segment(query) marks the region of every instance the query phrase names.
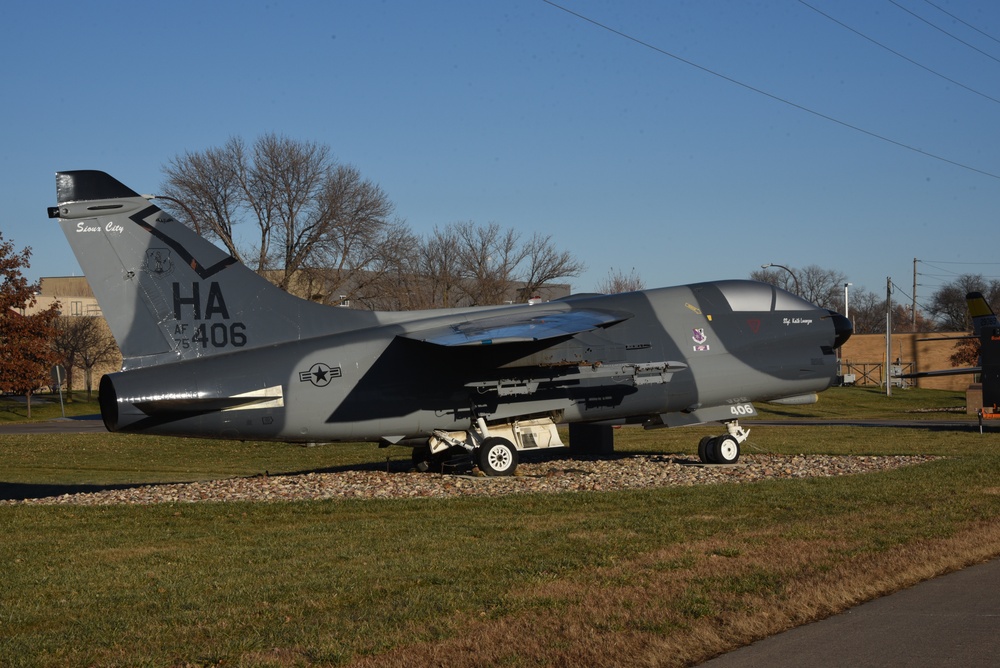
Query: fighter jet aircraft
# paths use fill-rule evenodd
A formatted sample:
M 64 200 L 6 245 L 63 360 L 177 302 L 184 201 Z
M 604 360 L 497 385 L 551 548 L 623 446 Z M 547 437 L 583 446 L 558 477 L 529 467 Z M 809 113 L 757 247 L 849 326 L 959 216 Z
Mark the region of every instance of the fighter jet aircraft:
M 545 303 L 411 312 L 371 312 L 320 305 L 283 292 L 122 183 L 101 171 L 69 171 L 56 174 L 58 206 L 49 208 L 49 217 L 57 218 L 86 275 L 124 357 L 122 370 L 102 377 L 99 393 L 102 417 L 109 431 L 233 439 L 302 442 L 368 441 L 414 446 L 414 462 L 423 467 L 454 451 L 468 452 L 487 475 L 509 475 L 516 469 L 519 451 L 561 446 L 557 423 L 584 423 L 602 430 L 623 423 L 653 428 L 722 422 L 726 432 L 702 439 L 698 454 L 707 463 L 735 463 L 748 432 L 738 421 L 756 414 L 753 401 L 810 402 L 833 382 L 837 368 L 836 350 L 853 333 L 849 320 L 769 284 L 741 280 L 724 280 L 613 295 L 581 295 Z

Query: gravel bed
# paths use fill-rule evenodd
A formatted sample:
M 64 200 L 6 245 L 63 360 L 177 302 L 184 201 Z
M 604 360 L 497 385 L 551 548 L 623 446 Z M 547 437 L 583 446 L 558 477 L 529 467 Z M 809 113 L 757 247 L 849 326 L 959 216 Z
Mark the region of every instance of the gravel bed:
M 353 470 L 339 472 L 247 477 L 176 484 L 160 484 L 14 501 L 0 501 L 0 504 L 97 505 L 251 501 L 256 502 L 294 501 L 339 498 L 434 498 L 584 491 L 607 491 L 656 487 L 730 483 L 749 483 L 763 480 L 839 476 L 889 470 L 935 460 L 934 456 L 850 456 L 745 454 L 734 466 L 703 465 L 695 459 L 664 455 L 638 455 L 589 460 L 556 460 L 537 463 L 521 463 L 514 477 L 487 477 L 465 474 L 447 474 Z

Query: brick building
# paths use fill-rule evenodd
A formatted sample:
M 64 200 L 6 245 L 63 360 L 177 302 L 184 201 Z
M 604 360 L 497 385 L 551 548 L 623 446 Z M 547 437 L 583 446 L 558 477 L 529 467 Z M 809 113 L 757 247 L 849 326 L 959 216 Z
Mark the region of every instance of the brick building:
M 966 332 L 950 333 L 907 333 L 893 334 L 891 338 L 892 352 L 889 360 L 891 365 L 900 367 L 901 373 L 947 369 L 954 367 L 949 358 L 956 352 L 956 340 L 921 341 L 929 337 L 964 336 Z M 886 354 L 885 334 L 853 335 L 842 348 L 841 357 L 844 374 L 854 374 L 858 385 L 882 385 L 884 381 L 883 371 Z M 904 380 L 906 385 L 924 388 L 964 391 L 974 379 L 972 375 L 957 375 Z

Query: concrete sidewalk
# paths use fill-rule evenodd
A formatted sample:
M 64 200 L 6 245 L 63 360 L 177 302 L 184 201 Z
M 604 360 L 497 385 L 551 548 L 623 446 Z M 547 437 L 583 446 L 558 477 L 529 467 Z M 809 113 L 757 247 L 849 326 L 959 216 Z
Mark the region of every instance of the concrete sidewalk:
M 931 580 L 910 588 L 858 606 L 838 615 L 779 634 L 701 664 L 712 668 L 783 667 L 811 666 L 856 668 L 901 666 L 922 668 L 1000 666 L 1000 558 Z

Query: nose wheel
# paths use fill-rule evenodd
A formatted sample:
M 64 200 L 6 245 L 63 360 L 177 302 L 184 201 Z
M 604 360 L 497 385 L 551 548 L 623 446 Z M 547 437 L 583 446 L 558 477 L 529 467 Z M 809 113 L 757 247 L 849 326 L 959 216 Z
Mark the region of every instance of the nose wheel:
M 698 454 L 701 461 L 708 464 L 734 464 L 739 460 L 741 443 L 747 439 L 750 431 L 740 427 L 737 421 L 726 422 L 728 433 L 723 435 L 714 437 L 710 436 L 703 437 L 699 443 Z

